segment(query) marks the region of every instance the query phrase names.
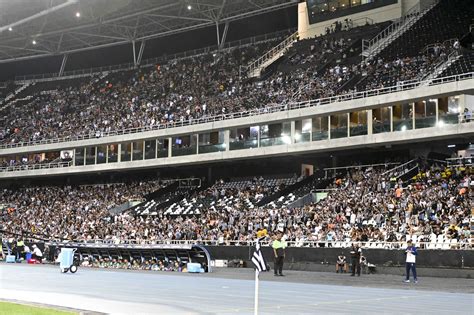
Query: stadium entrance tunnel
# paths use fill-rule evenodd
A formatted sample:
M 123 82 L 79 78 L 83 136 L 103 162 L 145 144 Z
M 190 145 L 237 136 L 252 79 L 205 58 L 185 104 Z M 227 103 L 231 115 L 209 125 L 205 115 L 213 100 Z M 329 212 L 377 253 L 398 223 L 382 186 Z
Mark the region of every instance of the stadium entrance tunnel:
M 180 268 L 184 267 L 189 263 L 199 263 L 204 272 L 212 272 L 210 254 L 206 248 L 197 244 L 156 244 L 150 245 L 128 244 L 123 244 L 115 245 L 111 244 L 79 243 L 64 243 L 48 242 L 51 254 L 59 252 L 61 248 L 76 248 L 75 260 L 82 262 L 86 261 L 93 262 L 102 261 L 115 262 L 119 261 L 136 262 L 143 264 L 154 261 L 157 263 L 161 262 L 165 265 L 178 264 Z

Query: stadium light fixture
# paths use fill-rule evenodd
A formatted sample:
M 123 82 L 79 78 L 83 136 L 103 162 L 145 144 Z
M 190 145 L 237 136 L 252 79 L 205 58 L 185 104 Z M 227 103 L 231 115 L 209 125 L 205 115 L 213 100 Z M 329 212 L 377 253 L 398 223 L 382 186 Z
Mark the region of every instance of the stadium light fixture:
M 446 147 L 450 148 L 454 148 L 457 146 L 455 144 L 451 144 Z
M 189 4 L 187 7 L 188 10 L 191 10 L 192 8 L 191 4 L 190 6 Z
M 401 131 L 406 131 L 407 129 L 407 128 L 404 124 L 401 128 Z
M 13 31 L 12 27 L 10 27 L 9 26 L 8 31 L 12 32 L 10 31 Z
M 77 17 L 75 18 L 80 18 L 81 17 L 81 13 L 80 12 L 76 12 L 75 16 Z
M 33 40 L 32 43 L 34 45 L 36 45 L 37 44 L 36 40 Z
M 445 124 L 443 120 L 440 120 L 438 123 L 438 127 L 443 127 Z

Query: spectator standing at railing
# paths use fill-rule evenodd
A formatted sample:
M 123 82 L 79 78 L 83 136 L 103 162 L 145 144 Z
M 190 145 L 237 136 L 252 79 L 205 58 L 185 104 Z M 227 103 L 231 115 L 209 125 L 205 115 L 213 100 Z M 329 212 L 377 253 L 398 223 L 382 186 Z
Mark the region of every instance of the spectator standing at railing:
M 413 245 L 411 240 L 408 240 L 407 243 L 408 246 L 405 252 L 406 252 L 406 276 L 405 283 L 409 283 L 410 282 L 409 278 L 410 274 L 410 270 L 411 270 L 413 275 L 414 283 L 417 283 L 416 261 L 416 257 L 418 254 L 416 247 Z

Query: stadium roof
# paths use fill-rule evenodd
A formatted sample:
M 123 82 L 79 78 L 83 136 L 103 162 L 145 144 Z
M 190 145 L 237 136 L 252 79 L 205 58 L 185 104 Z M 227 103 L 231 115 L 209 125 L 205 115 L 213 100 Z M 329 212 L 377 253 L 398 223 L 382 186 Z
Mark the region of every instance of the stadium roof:
M 59 55 L 128 43 L 139 43 L 149 39 L 171 35 L 177 33 L 215 25 L 220 30 L 216 34 L 217 42 L 222 41 L 226 32 L 222 26 L 228 22 L 288 7 L 297 4 L 299 0 L 13 0 L 0 0 L 0 63 L 46 56 Z

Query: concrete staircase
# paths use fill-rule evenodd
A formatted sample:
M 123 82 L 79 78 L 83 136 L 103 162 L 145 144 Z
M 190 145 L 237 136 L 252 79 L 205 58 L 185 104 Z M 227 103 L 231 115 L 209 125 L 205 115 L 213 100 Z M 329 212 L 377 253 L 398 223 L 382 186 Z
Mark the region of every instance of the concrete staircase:
M 449 55 L 448 55 L 446 59 L 440 61 L 433 69 L 434 70 L 420 79 L 425 82 L 423 82 L 423 86 L 427 86 L 431 83 L 433 79 L 437 78 L 440 75 L 450 66 L 459 59 L 462 55 L 454 51 Z
M 18 88 L 14 91 L 5 97 L 5 98 L 1 103 L 0 101 L 0 105 L 2 105 L 6 104 L 17 95 L 27 88 L 31 83 L 27 82 L 29 83 L 25 83 Z
M 263 55 L 254 61 L 247 65 L 246 70 L 248 78 L 254 77 L 258 77 L 264 69 L 270 65 L 282 56 L 283 56 L 286 51 L 291 47 L 292 47 L 293 43 L 297 41 L 298 37 L 298 32 L 295 32 L 288 37 L 279 44 L 271 49 Z
M 402 17 L 390 25 L 371 40 L 362 40 L 362 56 L 369 60 L 373 58 L 381 51 L 389 45 L 406 31 L 414 24 L 419 20 L 428 12 L 439 3 L 439 0 L 435 0 L 432 4 L 428 6 L 423 10 L 420 9 L 420 3 L 417 4 L 410 9 L 405 16 Z

